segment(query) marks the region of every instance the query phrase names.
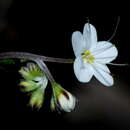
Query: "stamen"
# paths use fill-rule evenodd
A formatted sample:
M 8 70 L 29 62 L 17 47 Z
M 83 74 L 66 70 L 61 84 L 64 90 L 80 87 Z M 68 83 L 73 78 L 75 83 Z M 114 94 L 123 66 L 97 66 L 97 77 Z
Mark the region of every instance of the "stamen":
M 82 55 L 82 59 L 85 64 L 87 62 L 91 64 L 93 63 L 95 58 L 94 57 L 90 51 L 88 50 L 86 50 Z

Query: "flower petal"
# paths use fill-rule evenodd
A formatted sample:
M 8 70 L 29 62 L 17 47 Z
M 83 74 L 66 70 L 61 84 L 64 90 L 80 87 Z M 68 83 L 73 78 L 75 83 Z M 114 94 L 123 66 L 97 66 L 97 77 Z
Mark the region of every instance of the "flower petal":
M 75 97 L 68 92 L 66 92 L 66 93 L 68 97 L 68 98 L 64 95 L 62 94 L 60 95 L 58 99 L 60 100 L 58 100 L 61 108 L 63 110 L 66 112 L 71 112 L 75 107 L 76 101 Z
M 81 58 L 82 57 L 79 57 L 75 60 L 74 65 L 74 72 L 77 78 L 80 82 L 84 82 L 85 83 L 90 81 L 93 75 L 93 70 L 92 66 L 88 63 L 83 63 L 83 62 Z
M 101 41 L 103 42 L 99 42 L 98 41 L 97 46 L 92 52 L 93 56 L 94 55 L 96 63 L 97 62 L 104 63 L 108 63 L 112 61 L 117 57 L 118 53 L 118 51 L 116 47 L 111 43 L 106 41 Z
M 97 42 L 97 34 L 96 30 L 94 26 L 88 23 L 86 24 L 85 24 L 83 32 L 83 36 L 86 42 L 86 49 L 89 50 L 90 48 L 94 48 L 96 46 Z
M 110 71 L 108 67 L 107 66 L 107 65 L 96 62 L 94 62 L 94 65 L 98 68 L 108 73 L 110 73 Z
M 98 66 L 94 64 L 93 63 L 94 75 L 100 82 L 106 86 L 112 86 L 114 82 L 113 79 L 113 77 L 107 72 L 102 69 Z
M 74 52 L 74 53 L 77 58 L 80 54 L 81 56 L 81 54 L 85 48 L 85 40 L 83 39 L 83 35 L 79 32 L 77 31 L 73 33 L 72 36 L 72 45 Z

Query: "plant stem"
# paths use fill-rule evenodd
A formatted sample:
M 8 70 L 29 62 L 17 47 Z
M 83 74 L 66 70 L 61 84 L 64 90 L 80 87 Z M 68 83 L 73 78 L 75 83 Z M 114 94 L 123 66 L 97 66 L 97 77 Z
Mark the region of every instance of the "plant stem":
M 55 81 L 53 77 L 48 68 L 42 60 L 36 60 L 36 62 L 39 66 L 42 71 L 46 74 L 48 79 L 49 79 L 51 83 L 54 83 Z
M 72 59 L 70 59 L 56 58 L 43 56 L 30 53 L 24 52 L 3 52 L 5 53 L 0 53 L 0 59 L 11 58 L 27 59 L 31 59 L 29 60 L 33 59 L 37 59 L 37 58 L 44 61 L 50 62 L 65 63 L 70 63 L 70 64 L 74 62 L 74 60 Z

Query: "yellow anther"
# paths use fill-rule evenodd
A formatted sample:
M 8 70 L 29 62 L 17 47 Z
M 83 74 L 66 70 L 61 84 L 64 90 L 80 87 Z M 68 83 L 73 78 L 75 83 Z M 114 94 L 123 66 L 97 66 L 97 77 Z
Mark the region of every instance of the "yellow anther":
M 87 62 L 92 64 L 93 62 L 94 64 L 94 59 L 95 59 L 91 52 L 88 50 L 86 50 L 82 55 L 83 62 L 86 63 Z

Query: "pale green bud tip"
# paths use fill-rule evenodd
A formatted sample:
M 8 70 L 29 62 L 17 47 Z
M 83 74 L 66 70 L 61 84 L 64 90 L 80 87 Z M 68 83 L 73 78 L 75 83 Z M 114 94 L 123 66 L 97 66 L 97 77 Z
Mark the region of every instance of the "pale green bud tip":
M 52 111 L 55 111 L 56 107 L 55 102 L 53 97 L 52 96 L 51 102 L 51 106 L 50 107 Z
M 41 108 L 44 100 L 44 93 L 39 90 L 35 91 L 31 94 L 29 105 L 32 107 L 35 107 L 39 109 Z

